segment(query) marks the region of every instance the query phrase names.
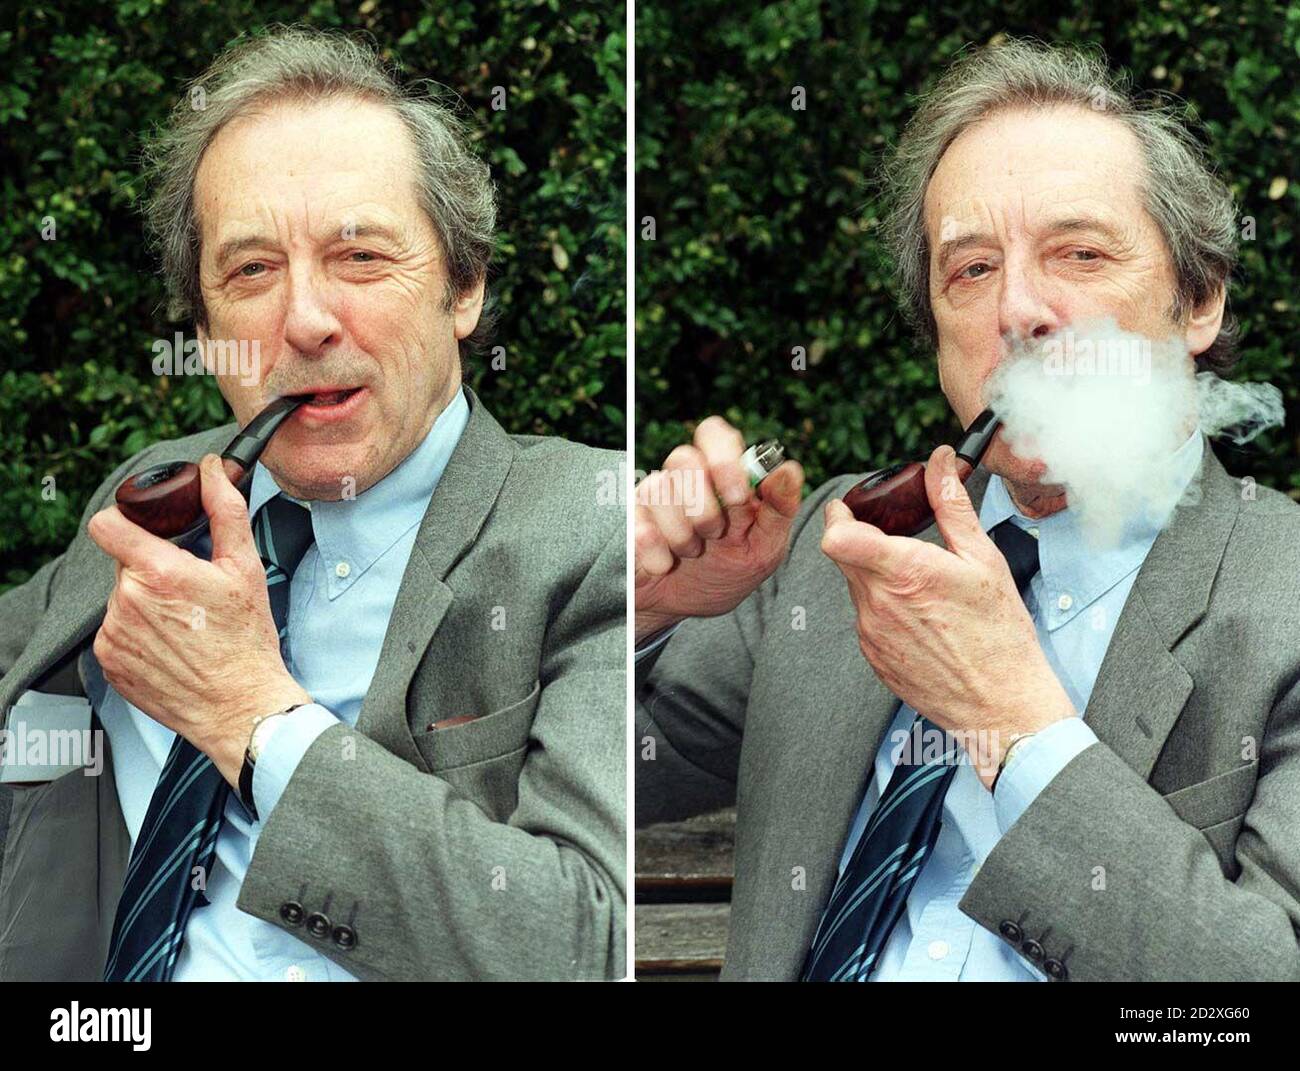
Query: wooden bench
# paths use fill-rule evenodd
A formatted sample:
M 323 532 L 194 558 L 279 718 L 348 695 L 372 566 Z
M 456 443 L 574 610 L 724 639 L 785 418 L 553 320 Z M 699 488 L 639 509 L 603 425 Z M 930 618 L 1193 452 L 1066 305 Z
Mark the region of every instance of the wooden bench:
M 717 980 L 725 950 L 733 875 L 735 810 L 729 809 L 675 823 L 663 823 L 636 831 L 636 886 L 635 975 L 641 981 Z

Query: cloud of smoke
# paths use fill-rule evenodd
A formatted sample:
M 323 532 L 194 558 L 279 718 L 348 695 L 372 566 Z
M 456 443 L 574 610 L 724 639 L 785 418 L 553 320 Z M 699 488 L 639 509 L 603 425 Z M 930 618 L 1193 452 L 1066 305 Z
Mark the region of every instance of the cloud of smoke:
M 1048 466 L 1043 482 L 1065 486 L 1069 505 L 1090 543 L 1097 548 L 1117 545 L 1131 521 L 1167 525 L 1175 506 L 1200 499 L 1196 480 L 1184 487 L 1173 457 L 1196 427 L 1210 436 L 1226 434 L 1241 445 L 1267 428 L 1283 424 L 1282 393 L 1270 383 L 1229 383 L 1210 373 L 1197 373 L 1182 339 L 1153 340 L 1121 330 L 1112 318 L 1072 325 L 1046 337 L 1018 342 L 986 383 L 987 403 L 1004 422 L 1003 439 L 1020 458 L 1039 458 Z

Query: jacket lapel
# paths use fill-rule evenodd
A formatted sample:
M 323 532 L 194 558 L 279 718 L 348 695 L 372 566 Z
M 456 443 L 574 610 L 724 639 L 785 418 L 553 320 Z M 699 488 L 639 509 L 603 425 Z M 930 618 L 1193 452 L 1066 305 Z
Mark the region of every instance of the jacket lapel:
M 1172 522 L 1158 536 L 1139 571 L 1103 660 L 1083 718 L 1097 735 L 1144 779 L 1149 779 L 1157 759 L 1193 687 L 1193 679 L 1172 651 L 1185 633 L 1202 618 L 1241 503 L 1236 482 L 1227 474 L 1206 441 L 1199 475 L 1200 501 L 1178 506 Z
M 439 481 L 423 519 L 397 595 L 381 651 L 378 667 L 359 713 L 357 729 L 399 757 L 429 773 L 412 734 L 406 712 L 406 695 L 417 667 L 453 601 L 453 593 L 444 578 L 477 537 L 494 506 L 518 448 L 470 389 L 465 387 L 470 406 L 470 419 Z

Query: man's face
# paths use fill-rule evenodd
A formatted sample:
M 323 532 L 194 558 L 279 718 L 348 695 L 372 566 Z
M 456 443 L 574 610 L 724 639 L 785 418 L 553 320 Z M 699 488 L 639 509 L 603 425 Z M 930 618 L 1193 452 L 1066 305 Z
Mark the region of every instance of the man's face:
M 1085 108 L 998 112 L 964 131 L 942 157 L 925 195 L 925 219 L 930 248 L 930 295 L 939 338 L 939 373 L 944 392 L 964 428 L 987 406 L 982 387 L 1014 341 L 1041 337 L 1081 321 L 1110 316 L 1122 329 L 1155 339 L 1181 334 L 1193 355 L 1207 349 L 1218 332 L 1218 317 L 1178 327 L 1169 318 L 1175 291 L 1173 264 L 1157 227 L 1144 208 L 1141 192 L 1142 154 L 1137 140 L 1120 122 Z M 999 435 L 984 457 L 985 467 L 1016 483 L 1037 483 L 1046 471 L 1041 461 L 1013 456 Z
M 226 124 L 205 152 L 194 185 L 201 235 L 200 282 L 209 320 L 199 339 L 237 340 L 261 346 L 256 382 L 246 383 L 235 360 L 216 370 L 221 390 L 241 427 L 277 396 L 333 388 L 361 388 L 337 409 L 323 404 L 300 407 L 281 427 L 261 458 L 284 489 L 300 498 L 332 500 L 367 489 L 396 467 L 421 441 L 460 385 L 456 341 L 472 333 L 482 307 L 481 285 L 446 311 L 447 265 L 434 229 L 417 203 L 414 151 L 402 122 L 379 104 L 344 99 L 315 103 L 281 102 Z

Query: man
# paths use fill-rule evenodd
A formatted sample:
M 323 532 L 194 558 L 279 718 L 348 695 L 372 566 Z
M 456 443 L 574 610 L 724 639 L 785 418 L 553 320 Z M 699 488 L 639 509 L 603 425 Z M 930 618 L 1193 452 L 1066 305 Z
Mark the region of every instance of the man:
M 745 445 L 738 430 L 712 416 L 638 488 L 636 556 L 637 609 L 638 821 L 661 821 L 736 803 L 735 879 L 724 978 L 840 980 L 1300 979 L 1300 551 L 1300 509 L 1277 492 L 1242 493 L 1196 431 L 1173 457 L 1183 484 L 1199 481 L 1200 503 L 1179 506 L 1166 525 L 1133 523 L 1120 547 L 1098 555 L 1087 546 L 1063 488 L 1046 483 L 1042 459 L 1014 455 L 1000 433 L 963 490 L 948 446 L 930 455 L 925 485 L 936 523 L 915 539 L 892 537 L 854 519 L 840 499 L 860 476 L 833 478 L 800 505 L 802 470 L 788 460 L 752 492 L 738 461 Z M 1169 114 L 1136 107 L 1095 58 L 1015 41 L 966 56 L 925 99 L 897 150 L 890 225 L 908 312 L 937 351 L 941 388 L 964 428 L 987 406 L 987 380 L 1009 352 L 1086 320 L 1105 318 L 1149 339 L 1175 334 L 1204 369 L 1231 365 L 1232 330 L 1223 317 L 1236 236 L 1232 200 Z M 969 753 L 909 754 L 911 732 L 949 732 Z
M 344 38 L 290 30 L 237 46 L 205 74 L 206 107 L 180 106 L 154 157 L 158 189 L 149 216 L 177 312 L 194 317 L 199 339 L 250 342 L 261 355 L 254 374 L 214 369 L 239 427 L 278 395 L 312 396 L 278 431 L 256 467 L 247 504 L 216 462 L 237 424 L 150 448 L 123 464 L 96 492 L 70 549 L 0 601 L 0 710 L 28 692 L 86 696 L 107 742 L 103 777 L 72 775 L 15 788 L 0 887 L 0 978 L 349 980 L 621 977 L 624 939 L 624 512 L 601 501 L 621 456 L 546 437 L 507 435 L 462 381 L 458 352 L 478 330 L 495 212 L 490 178 L 448 112 L 401 93 L 368 50 Z M 171 459 L 202 460 L 202 500 L 211 533 L 191 554 L 131 524 L 112 503 L 124 476 Z

